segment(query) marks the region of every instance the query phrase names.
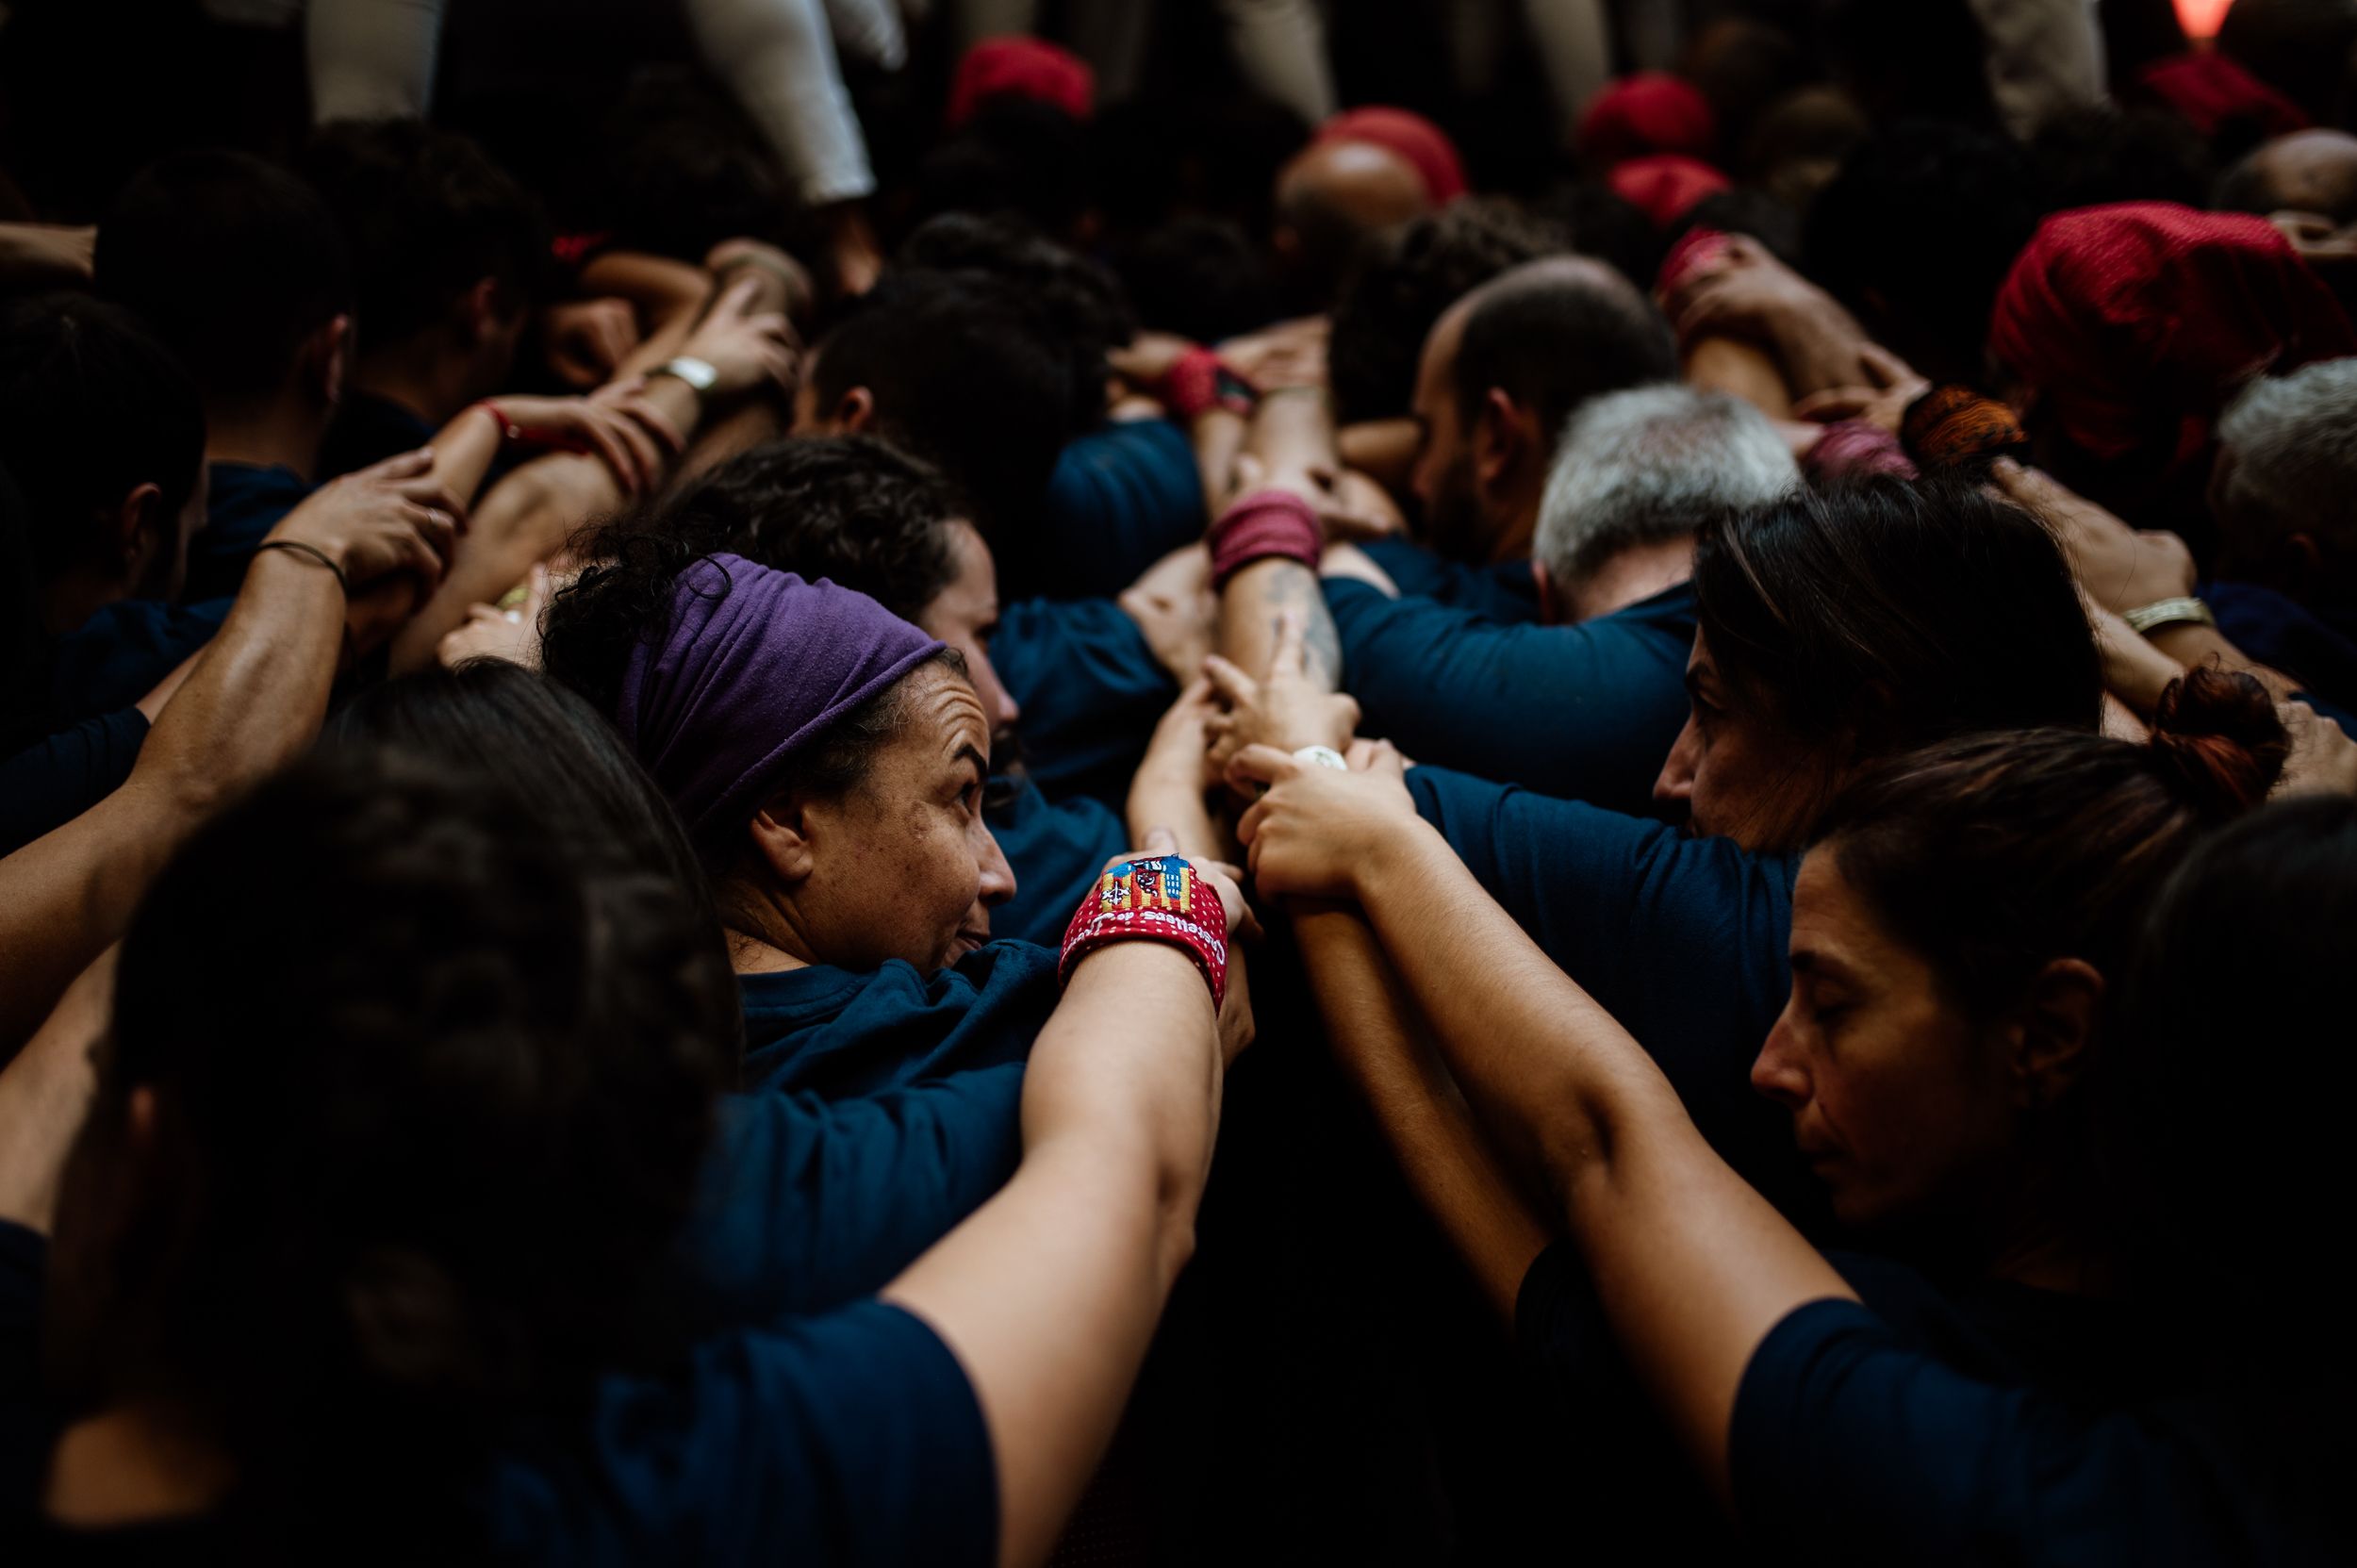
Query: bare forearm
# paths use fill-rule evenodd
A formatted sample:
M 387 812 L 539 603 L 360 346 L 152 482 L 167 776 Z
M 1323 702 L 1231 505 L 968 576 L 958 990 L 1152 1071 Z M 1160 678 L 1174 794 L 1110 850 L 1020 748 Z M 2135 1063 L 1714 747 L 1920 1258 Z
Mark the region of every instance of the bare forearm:
M 1372 930 L 1358 910 L 1298 900 L 1292 907 L 1295 938 L 1334 1055 L 1354 1083 L 1422 1204 L 1444 1230 L 1501 1317 L 1511 1323 L 1524 1277 L 1549 1239 L 1550 1231 L 1498 1162 L 1439 1060 L 1420 1036 L 1411 1006 L 1400 993 Z
M 1317 572 L 1296 561 L 1281 557 L 1254 562 L 1235 573 L 1221 589 L 1217 652 L 1244 669 L 1257 676 L 1267 673 L 1277 643 L 1279 619 L 1289 609 L 1302 616 L 1306 654 L 1305 672 L 1330 690 L 1339 687 L 1342 669 L 1340 643 Z
M 1361 891 L 1386 949 L 1434 1026 L 1447 1065 L 1496 1134 L 1529 1153 L 1548 1174 L 1620 1338 L 1713 1484 L 1724 1494 L 1726 1435 L 1737 1386 L 1758 1343 L 1784 1315 L 1805 1301 L 1852 1294 L 1817 1251 L 1707 1147 L 1653 1062 L 1579 986 L 1556 968 L 1475 882 L 1435 834 L 1423 834 L 1371 865 Z
M 338 661 L 344 624 L 342 593 L 328 571 L 282 551 L 256 553 L 230 615 L 144 741 L 138 763 L 124 784 L 87 812 L 0 861 L 0 950 L 10 955 L 0 982 L 0 1041 L 10 1047 L 30 1035 L 68 983 L 122 934 L 140 899 L 188 834 L 225 801 L 298 755 L 318 732 Z
M 64 1164 L 97 1089 L 92 1049 L 106 1027 L 114 972 L 114 949 L 109 949 L 75 981 L 25 1049 L 0 1072 L 0 1219 L 46 1233 L 51 1226 Z
M 1714 336 L 1698 339 L 1684 355 L 1686 380 L 1697 388 L 1723 392 L 1750 403 L 1772 420 L 1790 419 L 1792 398 L 1775 357 L 1755 344 L 1737 338 Z
M 1236 459 L 1244 449 L 1247 427 L 1245 421 L 1230 409 L 1215 406 L 1195 419 L 1190 435 L 1209 514 L 1214 517 L 1227 501 L 1233 498 Z
M 928 1322 L 954 1350 L 972 1382 L 990 1432 L 1000 1487 L 1000 1562 L 1043 1561 L 1110 1441 L 1171 1283 L 1192 1249 L 1194 1213 L 1208 1169 L 1218 1108 L 1220 1059 L 1208 992 L 1187 956 L 1161 944 L 1125 942 L 1083 959 L 1064 998 L 1040 1035 L 1027 1070 L 1023 1107 L 1026 1155 L 1009 1186 L 891 1284 L 883 1294 Z

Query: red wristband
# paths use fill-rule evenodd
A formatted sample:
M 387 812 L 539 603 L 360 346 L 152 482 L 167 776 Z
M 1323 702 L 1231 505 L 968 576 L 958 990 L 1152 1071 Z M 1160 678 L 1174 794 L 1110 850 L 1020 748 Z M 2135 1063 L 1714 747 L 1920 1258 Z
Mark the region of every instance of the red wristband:
M 1224 363 L 1212 350 L 1199 345 L 1181 355 L 1162 381 L 1163 400 L 1168 412 L 1182 423 L 1188 423 L 1216 406 L 1247 418 L 1252 411 L 1254 399 L 1249 382 Z
M 1666 299 L 1672 297 L 1692 278 L 1718 266 L 1729 250 L 1729 237 L 1722 231 L 1697 225 L 1689 231 L 1669 252 L 1656 274 L 1656 297 Z
M 1194 958 L 1210 989 L 1215 1012 L 1224 1004 L 1228 949 L 1226 915 L 1217 892 L 1180 856 L 1162 856 L 1121 862 L 1106 871 L 1080 904 L 1066 932 L 1059 965 L 1059 978 L 1068 983 L 1073 968 L 1085 954 L 1109 943 L 1125 940 L 1155 940 L 1181 948 Z
M 1319 565 L 1324 544 L 1323 529 L 1310 503 L 1289 490 L 1264 489 L 1236 500 L 1215 520 L 1206 536 L 1212 558 L 1212 580 L 1215 590 L 1240 569 L 1257 560 L 1275 557 L 1294 559 L 1314 571 Z
M 596 450 L 591 444 L 571 433 L 531 428 L 519 424 L 492 399 L 483 399 L 471 406 L 485 412 L 498 423 L 504 444 L 531 446 L 579 453 L 590 453 Z

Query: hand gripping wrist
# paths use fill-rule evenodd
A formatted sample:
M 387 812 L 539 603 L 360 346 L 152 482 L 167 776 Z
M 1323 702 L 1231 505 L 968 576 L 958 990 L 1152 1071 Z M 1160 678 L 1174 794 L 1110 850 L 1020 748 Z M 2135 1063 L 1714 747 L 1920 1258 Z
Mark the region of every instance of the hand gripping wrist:
M 1080 903 L 1065 934 L 1059 965 L 1059 977 L 1067 984 L 1078 962 L 1094 949 L 1123 940 L 1153 940 L 1178 947 L 1193 958 L 1208 984 L 1215 1013 L 1224 1003 L 1228 961 L 1227 918 L 1218 890 L 1180 856 L 1144 856 L 1116 864 L 1104 872 Z

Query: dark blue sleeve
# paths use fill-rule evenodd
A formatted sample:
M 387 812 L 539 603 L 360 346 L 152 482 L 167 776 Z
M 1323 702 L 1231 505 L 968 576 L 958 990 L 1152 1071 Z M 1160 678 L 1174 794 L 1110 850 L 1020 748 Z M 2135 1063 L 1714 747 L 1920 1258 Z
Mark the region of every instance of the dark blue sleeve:
M 148 600 L 123 601 L 106 606 L 55 645 L 51 668 L 52 714 L 59 726 L 135 705 L 178 666 L 210 641 L 227 617 L 235 600 L 224 598 L 181 605 Z
M 248 563 L 272 530 L 312 491 L 313 487 L 288 468 L 223 462 L 211 466 L 206 527 L 190 541 L 184 599 L 192 602 L 218 598 L 233 598 L 241 586 Z
M 46 1238 L 26 1227 L 0 1219 L 0 1519 L 25 1516 L 37 1504 L 56 1433 L 53 1414 L 43 1398 L 39 1333 L 46 1259 Z
M 145 715 L 134 706 L 84 721 L 40 741 L 0 764 L 0 855 L 5 855 L 72 819 L 118 788 L 130 774 L 149 727 Z
M 567 1454 L 524 1452 L 502 1466 L 490 1492 L 495 1532 L 503 1556 L 541 1564 L 665 1564 L 669 1568 L 750 1563 L 988 1565 L 996 1560 L 998 1510 L 994 1455 L 979 1401 L 951 1350 L 926 1324 L 898 1307 L 868 1300 L 826 1315 L 724 1337 L 700 1345 L 684 1376 L 660 1380 L 612 1378 L 600 1391 L 586 1463 Z
M 2085 1419 L 2034 1390 L 1975 1381 L 1922 1353 L 1862 1304 L 1824 1300 L 1797 1309 L 1772 1329 L 1753 1355 L 1739 1385 L 1728 1441 L 1733 1496 L 1749 1539 L 1777 1560 L 1834 1563 L 2188 1564 L 2252 1560 L 2229 1492 L 2198 1453 L 2156 1426 L 2124 1414 Z
M 1032 780 L 992 780 L 992 788 L 1006 790 L 986 811 L 986 821 L 1015 876 L 1015 896 L 991 913 L 992 935 L 1053 949 L 1060 946 L 1072 915 L 1106 863 L 1130 847 L 1123 818 L 1097 801 L 1081 797 L 1051 804 Z
M 1506 624 L 1535 622 L 1540 617 L 1535 578 L 1527 559 L 1486 567 L 1472 567 L 1448 559 L 1410 540 L 1393 537 L 1369 540 L 1359 547 L 1389 576 L 1402 597 L 1428 598 L 1472 611 Z
M 1058 459 L 1032 532 L 1021 538 L 1006 540 L 998 553 L 1002 585 L 1009 597 L 1086 598 L 1115 595 L 1130 586 L 1145 570 L 1169 553 L 1202 537 L 1209 520 L 1198 469 L 1187 433 L 1164 419 L 1108 423 L 1069 442 Z
M 782 1312 L 827 1310 L 881 1288 L 1003 1186 L 1020 1162 L 1023 1064 L 964 1071 L 860 1099 L 827 1102 L 815 1096 L 765 1093 L 727 1096 L 684 1247 L 695 1323 L 717 1327 L 765 1321 Z
M 1344 685 L 1362 704 L 1361 734 L 1390 739 L 1417 760 L 1632 813 L 1647 810 L 1653 784 L 1687 714 L 1683 672 L 1691 636 L 1691 620 L 1623 615 L 1574 626 L 1503 625 L 1465 609 L 1421 599 L 1389 600 L 1369 584 L 1329 578 L 1325 591 L 1344 654 Z
M 1408 772 L 1408 785 L 1421 815 L 1440 831 L 1482 885 L 1535 941 L 1650 1053 L 1676 1089 L 1698 1130 L 1739 1174 L 1805 1227 L 1817 1223 L 1818 1190 L 1794 1150 L 1787 1114 L 1751 1088 L 1750 1069 L 1788 995 L 1792 860 L 1749 854 L 1725 838 L 1691 838 L 1664 824 L 1422 766 Z
M 1111 599 L 1065 601 L 1029 600 L 1007 606 L 991 647 L 993 665 L 1022 712 L 1016 727 L 1026 769 L 1051 801 L 1085 794 L 1118 811 L 1157 724 L 1178 694 L 1178 684 L 1156 657 L 1136 622 Z

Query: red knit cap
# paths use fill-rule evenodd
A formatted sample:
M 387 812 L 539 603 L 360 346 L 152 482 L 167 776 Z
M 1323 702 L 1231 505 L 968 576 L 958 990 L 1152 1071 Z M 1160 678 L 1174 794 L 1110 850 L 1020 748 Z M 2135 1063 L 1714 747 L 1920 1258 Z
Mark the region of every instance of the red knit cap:
M 952 82 L 944 124 L 953 131 L 968 121 L 987 101 L 1003 96 L 1020 97 L 1049 105 L 1082 122 L 1093 115 L 1094 74 L 1086 62 L 1061 47 L 1033 38 L 1016 36 L 988 39 L 972 45 L 958 64 Z
M 2128 203 L 2065 212 L 2047 218 L 2013 266 L 1993 308 L 1988 339 L 1991 353 L 2031 388 L 2071 441 L 2099 457 L 2119 458 L 2163 430 L 2177 439 L 2176 457 L 2199 449 L 2219 406 L 2251 375 L 2357 353 L 2357 333 L 2336 300 L 2268 222 L 2247 215 L 2203 212 L 2169 203 Z
M 2240 120 L 2254 125 L 2270 138 L 2307 128 L 2311 121 L 2294 102 L 2254 76 L 2230 58 L 2212 50 L 2179 55 L 2148 65 L 2137 75 L 2138 86 L 2206 138 L 2214 136 L 2231 121 Z
M 1316 129 L 1314 142 L 1355 141 L 1382 147 L 1399 156 L 1416 169 L 1433 204 L 1442 206 L 1466 192 L 1469 188 L 1460 157 L 1452 140 L 1435 124 L 1409 110 L 1378 106 L 1352 109 L 1331 116 Z
M 1587 157 L 1607 166 L 1651 154 L 1676 154 L 1706 159 L 1713 151 L 1716 135 L 1715 119 L 1709 103 L 1695 87 L 1679 77 L 1661 72 L 1642 72 L 1622 78 L 1599 92 L 1580 120 L 1577 135 L 1578 149 Z
M 1669 228 L 1705 198 L 1732 188 L 1729 180 L 1720 170 L 1696 158 L 1672 154 L 1662 154 L 1629 159 L 1613 168 L 1607 179 L 1613 191 L 1640 210 L 1659 228 Z

